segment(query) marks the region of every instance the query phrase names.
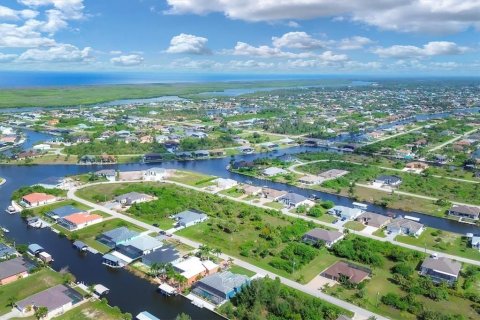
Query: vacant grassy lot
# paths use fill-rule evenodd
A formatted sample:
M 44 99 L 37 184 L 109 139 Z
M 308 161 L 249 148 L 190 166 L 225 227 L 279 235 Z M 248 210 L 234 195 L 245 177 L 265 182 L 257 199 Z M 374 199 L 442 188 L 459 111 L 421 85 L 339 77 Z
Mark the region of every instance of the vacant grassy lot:
M 428 228 L 417 238 L 406 236 L 396 236 L 397 241 L 421 247 L 426 247 L 433 250 L 447 253 L 475 260 L 480 260 L 480 252 L 476 249 L 471 248 L 467 238 L 461 235 L 431 228 Z
M 117 307 L 112 307 L 107 304 L 97 300 L 98 301 L 90 301 L 85 303 L 78 307 L 73 309 L 58 317 L 54 318 L 60 320 L 98 320 L 96 319 L 105 320 L 114 320 L 125 319 L 124 316 L 125 316 Z
M 197 187 L 204 187 L 208 186 L 213 185 L 212 179 L 213 180 L 217 178 L 218 177 L 215 177 L 195 172 L 185 171 L 176 171 L 174 175 L 173 176 L 168 178 L 168 180 L 174 181 L 188 185 L 194 186 Z
M 233 273 L 238 274 L 247 275 L 245 276 L 251 277 L 255 275 L 256 273 L 254 272 L 244 268 L 236 265 L 232 265 L 228 270 Z
M 11 306 L 8 305 L 10 299 L 17 301 L 24 299 L 34 294 L 56 285 L 62 283 L 62 278 L 60 274 L 49 269 L 43 269 L 31 275 L 26 278 L 18 280 L 12 283 L 6 285 L 0 286 L 0 314 L 5 314 L 11 310 Z

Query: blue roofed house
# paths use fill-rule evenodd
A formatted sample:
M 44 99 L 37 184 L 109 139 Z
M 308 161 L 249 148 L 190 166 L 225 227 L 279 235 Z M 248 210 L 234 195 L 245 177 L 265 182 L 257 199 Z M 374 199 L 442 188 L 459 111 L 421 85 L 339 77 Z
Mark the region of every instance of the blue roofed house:
M 116 247 L 116 252 L 112 253 L 113 254 L 119 253 L 121 258 L 125 261 L 129 263 L 140 258 L 144 255 L 155 251 L 163 246 L 163 243 L 159 240 L 150 236 L 146 235 L 141 235 L 136 237 L 121 244 Z
M 105 232 L 96 237 L 96 240 L 110 248 L 115 248 L 120 245 L 139 236 L 140 234 L 125 227 L 121 227 Z
M 55 220 L 58 220 L 74 214 L 81 213 L 85 212 L 85 210 L 82 210 L 71 205 L 67 205 L 52 210 L 46 213 L 47 216 Z
M 223 272 L 217 273 L 207 276 L 195 283 L 192 292 L 216 304 L 220 304 L 226 300 L 233 298 L 243 287 L 249 284 L 250 278 L 244 275 L 235 274 L 229 271 L 225 271 Z
M 151 267 L 154 263 L 161 264 L 174 264 L 179 261 L 181 257 L 179 251 L 175 249 L 172 245 L 165 245 L 160 248 L 150 253 L 143 256 L 141 261 L 146 265 Z
M 176 225 L 180 227 L 188 227 L 202 222 L 207 220 L 208 218 L 207 214 L 201 212 L 196 210 L 187 210 L 174 215 L 173 218 L 177 221 Z

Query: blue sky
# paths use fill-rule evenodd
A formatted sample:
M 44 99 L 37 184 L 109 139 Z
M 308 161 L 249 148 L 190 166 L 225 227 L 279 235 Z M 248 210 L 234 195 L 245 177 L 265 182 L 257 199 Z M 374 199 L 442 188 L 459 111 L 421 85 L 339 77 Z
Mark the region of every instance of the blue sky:
M 213 73 L 232 72 L 259 73 L 380 74 L 480 75 L 480 0 L 362 0 L 350 1 L 328 0 L 1 0 L 0 5 L 0 70 L 47 70 L 108 71 L 112 70 L 170 72 L 208 72 Z

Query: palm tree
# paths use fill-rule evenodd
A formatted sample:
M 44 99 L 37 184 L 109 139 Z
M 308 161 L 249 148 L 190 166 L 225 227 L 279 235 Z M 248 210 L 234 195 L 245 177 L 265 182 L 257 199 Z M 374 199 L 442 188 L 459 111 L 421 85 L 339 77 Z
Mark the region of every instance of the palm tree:
M 214 248 L 212 251 L 212 253 L 216 255 L 218 259 L 220 257 L 218 256 L 222 253 L 221 249 L 217 248 Z
M 201 245 L 199 248 L 199 252 L 200 258 L 205 257 L 207 257 L 208 260 L 208 256 L 212 250 L 211 248 L 206 245 Z

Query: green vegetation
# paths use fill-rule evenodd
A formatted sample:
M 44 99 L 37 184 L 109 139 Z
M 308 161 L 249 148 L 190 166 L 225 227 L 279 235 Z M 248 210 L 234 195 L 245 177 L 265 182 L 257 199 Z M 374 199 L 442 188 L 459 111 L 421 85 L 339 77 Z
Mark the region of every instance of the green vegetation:
M 0 286 L 0 314 L 6 314 L 12 307 L 12 303 L 26 298 L 34 294 L 54 286 L 63 282 L 62 275 L 50 269 L 46 268 L 32 274 L 26 278 L 20 279 L 12 283 Z
M 328 303 L 281 284 L 279 279 L 264 278 L 252 281 L 250 285 L 237 294 L 231 301 L 226 303 L 220 307 L 219 312 L 223 314 L 230 319 L 247 320 L 273 319 L 282 320 L 300 319 L 319 320 L 335 320 L 340 314 L 351 315 L 351 312 L 339 308 Z
M 66 195 L 66 191 L 59 189 L 48 189 L 38 185 L 33 185 L 35 186 L 30 186 L 22 187 L 18 189 L 12 193 L 12 200 L 19 201 L 24 196 L 28 194 L 37 192 L 40 193 L 44 193 L 53 195 L 58 197 Z
M 251 277 L 255 275 L 256 273 L 247 269 L 244 268 L 237 265 L 232 265 L 228 270 L 233 273 L 238 274 L 247 275 L 245 276 Z
M 115 155 L 138 154 L 143 154 L 153 152 L 162 154 L 167 152 L 163 145 L 156 143 L 144 143 L 134 142 L 128 143 L 113 138 L 103 141 L 99 141 L 97 140 L 86 143 L 82 143 L 75 145 L 66 147 L 63 153 L 74 155 L 99 155 L 104 154 Z
M 234 147 L 239 145 L 233 140 L 233 137 L 229 134 L 221 134 L 217 137 L 211 138 L 212 137 L 202 138 L 197 138 L 189 137 L 183 138 L 180 142 L 180 148 L 184 151 L 207 150 L 221 148 Z
M 58 317 L 54 318 L 60 320 L 92 320 L 96 319 L 107 320 L 128 320 L 132 319 L 132 315 L 128 313 L 124 315 L 118 307 L 112 307 L 108 305 L 106 300 L 96 300 L 87 302 L 73 309 Z
M 367 227 L 363 224 L 357 221 L 349 221 L 343 225 L 345 226 L 343 227 L 356 231 L 361 231 Z
M 443 252 L 475 260 L 480 260 L 480 252 L 476 249 L 471 248 L 468 239 L 464 236 L 449 232 L 431 228 L 427 228 L 418 238 L 406 236 L 396 236 L 397 241 L 421 247 L 425 247 L 436 251 Z

